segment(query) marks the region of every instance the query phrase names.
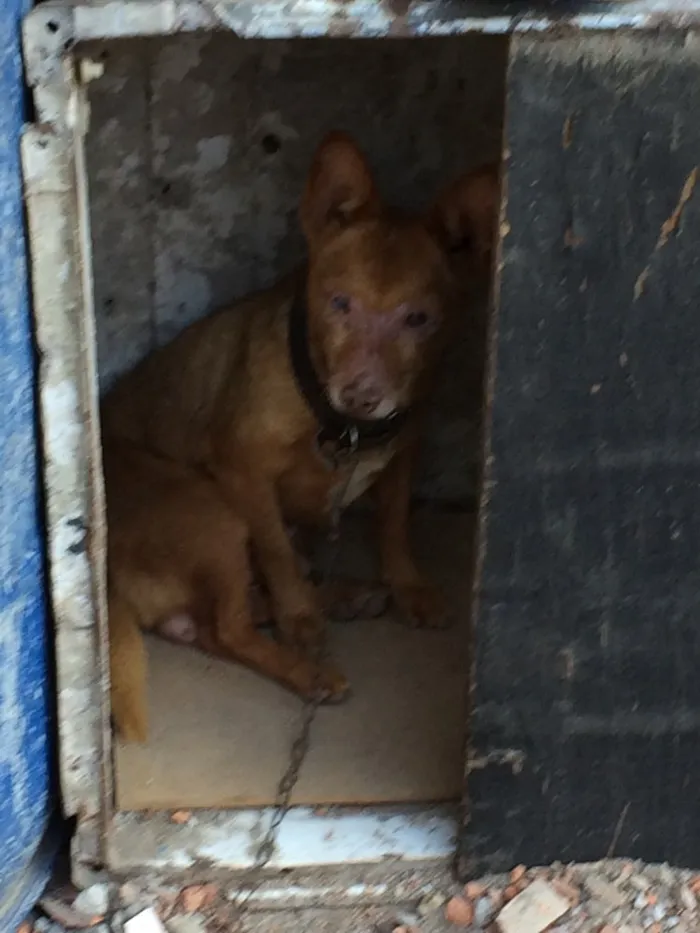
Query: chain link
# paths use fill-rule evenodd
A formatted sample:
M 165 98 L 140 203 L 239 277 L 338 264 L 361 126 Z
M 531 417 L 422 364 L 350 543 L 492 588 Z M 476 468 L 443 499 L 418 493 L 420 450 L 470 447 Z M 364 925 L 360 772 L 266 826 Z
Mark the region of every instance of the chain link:
M 258 848 L 254 862 L 250 869 L 250 879 L 244 890 L 234 902 L 236 907 L 243 912 L 251 899 L 261 886 L 264 880 L 263 872 L 273 858 L 280 827 L 291 808 L 292 796 L 310 747 L 311 731 L 318 709 L 322 702 L 322 693 L 319 689 L 304 703 L 301 713 L 298 731 L 291 746 L 287 765 L 277 785 L 272 815 L 268 827 Z M 325 540 L 330 549 L 320 576 L 321 585 L 330 580 L 338 552 L 338 527 L 342 505 L 357 465 L 355 458 L 356 447 L 353 443 L 353 448 L 333 460 L 332 467 L 337 469 L 346 464 L 350 465 L 346 475 L 335 492 L 331 510 L 331 529 Z M 324 633 L 311 657 L 319 667 L 327 656 L 327 637 Z

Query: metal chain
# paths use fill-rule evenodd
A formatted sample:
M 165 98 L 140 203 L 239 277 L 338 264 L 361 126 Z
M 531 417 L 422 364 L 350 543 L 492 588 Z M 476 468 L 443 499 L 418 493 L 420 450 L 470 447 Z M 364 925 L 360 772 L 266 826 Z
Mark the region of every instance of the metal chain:
M 233 903 L 242 912 L 264 881 L 262 873 L 273 857 L 280 827 L 291 808 L 291 800 L 310 746 L 311 731 L 318 709 L 322 702 L 321 691 L 316 691 L 314 695 L 305 701 L 301 712 L 299 729 L 291 745 L 288 763 L 277 785 L 272 817 L 257 851 L 254 862 L 250 869 L 250 879 L 243 892 Z M 331 547 L 320 578 L 320 584 L 328 582 L 334 567 L 339 548 L 338 524 L 343 500 L 351 482 L 357 465 L 355 458 L 355 445 L 340 458 L 336 458 L 332 465 L 336 469 L 352 459 L 352 464 L 345 478 L 336 491 L 331 511 L 331 529 L 325 540 Z M 314 662 L 320 666 L 327 654 L 327 639 L 324 634 L 312 655 Z
M 273 857 L 279 829 L 291 807 L 291 797 L 299 779 L 302 767 L 309 749 L 311 730 L 321 700 L 318 695 L 306 701 L 302 710 L 299 730 L 291 746 L 288 764 L 278 783 L 275 798 L 274 811 L 267 830 L 259 846 L 254 863 L 250 869 L 251 879 L 246 886 L 244 893 L 236 899 L 235 903 L 239 910 L 243 911 L 262 884 L 264 879 L 262 873 Z

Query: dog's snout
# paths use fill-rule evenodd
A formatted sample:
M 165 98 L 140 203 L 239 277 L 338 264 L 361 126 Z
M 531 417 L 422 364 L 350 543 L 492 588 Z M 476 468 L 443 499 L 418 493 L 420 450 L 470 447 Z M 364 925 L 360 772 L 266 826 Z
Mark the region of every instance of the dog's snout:
M 365 415 L 370 415 L 376 411 L 383 397 L 381 389 L 375 381 L 366 376 L 360 376 L 345 385 L 340 392 L 340 402 L 347 411 Z

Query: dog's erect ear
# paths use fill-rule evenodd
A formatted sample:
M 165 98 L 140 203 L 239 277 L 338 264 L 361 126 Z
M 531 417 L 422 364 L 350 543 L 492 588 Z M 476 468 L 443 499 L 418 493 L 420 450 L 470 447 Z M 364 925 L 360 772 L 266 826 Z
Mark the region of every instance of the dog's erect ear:
M 445 250 L 450 253 L 464 253 L 487 261 L 492 249 L 498 217 L 498 207 L 500 187 L 500 167 L 495 164 L 482 167 L 468 173 L 451 185 L 440 197 L 429 213 L 426 222 Z
M 379 199 L 367 161 L 354 142 L 346 134 L 335 132 L 327 136 L 317 150 L 309 174 L 301 205 L 301 220 L 303 229 L 308 241 L 312 245 L 333 229 L 377 214 L 380 208 Z

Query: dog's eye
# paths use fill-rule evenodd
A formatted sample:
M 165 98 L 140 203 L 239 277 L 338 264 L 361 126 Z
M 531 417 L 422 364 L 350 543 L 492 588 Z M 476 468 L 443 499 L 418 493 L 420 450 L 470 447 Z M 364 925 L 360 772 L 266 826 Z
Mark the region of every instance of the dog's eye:
M 348 296 L 341 294 L 334 294 L 331 299 L 331 306 L 334 311 L 343 314 L 347 314 L 350 310 L 350 300 Z
M 429 317 L 427 313 L 423 311 L 412 311 L 408 313 L 404 319 L 405 326 L 412 329 L 423 329 L 429 322 Z

